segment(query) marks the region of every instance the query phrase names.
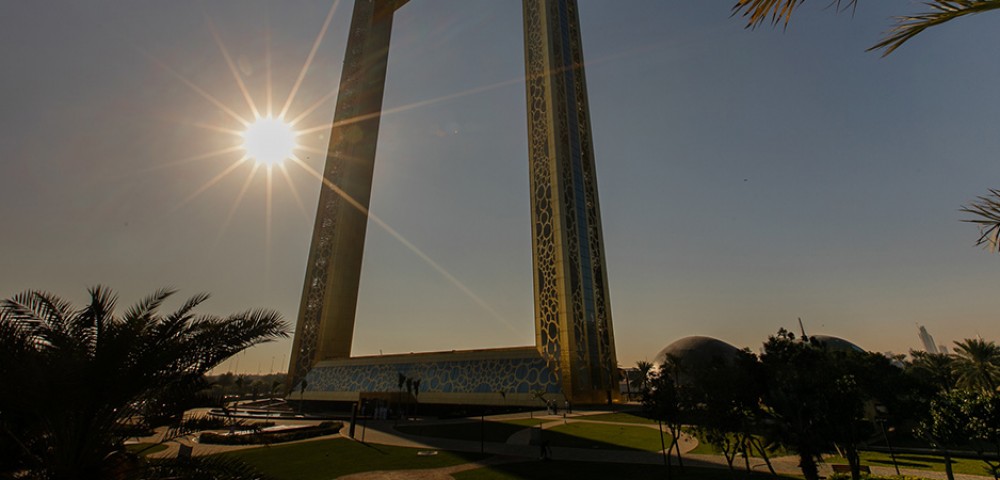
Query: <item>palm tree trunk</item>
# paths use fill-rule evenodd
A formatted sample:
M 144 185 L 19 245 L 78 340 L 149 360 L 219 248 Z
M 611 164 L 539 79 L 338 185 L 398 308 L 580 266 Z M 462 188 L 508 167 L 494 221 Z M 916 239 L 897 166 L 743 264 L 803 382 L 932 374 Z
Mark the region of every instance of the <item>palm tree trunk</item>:
M 944 450 L 945 470 L 946 475 L 948 480 L 954 480 L 954 473 L 952 468 L 952 464 L 950 452 L 948 450 Z
M 752 468 L 751 467 L 749 457 L 750 457 L 745 441 L 742 445 L 742 452 L 744 457 L 745 463 L 745 467 L 748 474 L 752 472 Z
M 800 457 L 800 461 L 799 465 L 806 480 L 819 480 L 818 468 L 813 454 L 808 452 L 800 452 L 799 457 Z M 954 480 L 953 478 L 948 480 Z
M 681 432 L 680 424 L 673 425 L 673 423 L 670 427 L 673 438 L 673 442 L 672 447 L 675 447 L 678 461 L 678 466 L 682 471 L 684 467 L 679 443 Z
M 778 476 L 770 461 L 769 457 L 765 449 L 761 443 L 751 437 L 749 441 L 754 448 L 759 452 L 767 467 L 772 476 L 776 477 Z
M 860 460 L 858 452 L 853 444 L 844 448 L 846 458 L 847 458 L 851 471 L 852 480 L 860 480 Z

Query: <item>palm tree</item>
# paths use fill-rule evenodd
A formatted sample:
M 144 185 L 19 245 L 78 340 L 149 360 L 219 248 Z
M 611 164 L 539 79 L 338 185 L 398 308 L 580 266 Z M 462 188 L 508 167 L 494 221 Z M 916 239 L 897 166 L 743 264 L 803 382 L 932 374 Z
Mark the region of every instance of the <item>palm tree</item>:
M 649 377 L 654 367 L 654 366 L 651 362 L 644 360 L 640 360 L 636 362 L 637 373 L 635 378 L 631 379 L 631 386 L 636 388 L 643 392 L 647 389 Z
M 912 38 L 927 29 L 960 17 L 981 13 L 1000 8 L 1000 0 L 928 0 L 924 2 L 929 11 L 912 15 L 896 16 L 896 24 L 890 28 L 883 39 L 868 49 L 869 51 L 883 49 L 883 56 L 888 55 Z M 739 0 L 733 8 L 733 12 L 747 18 L 747 28 L 754 28 L 769 21 L 773 25 L 782 24 L 787 26 L 794 10 L 806 0 Z M 834 0 L 837 9 L 856 8 L 859 0 Z
M 969 390 L 978 389 L 994 392 L 1000 384 L 1000 348 L 992 341 L 987 341 L 980 339 L 967 339 L 961 342 L 956 342 L 955 359 L 953 367 L 957 381 L 958 386 Z
M 972 214 L 974 218 L 962 220 L 969 223 L 974 223 L 980 226 L 980 236 L 976 243 L 977 246 L 981 246 L 994 253 L 1000 252 L 1000 190 L 990 188 L 989 195 L 980 196 L 974 201 L 960 209 L 961 212 Z
M 882 56 L 888 55 L 917 35 L 930 28 L 960 17 L 987 12 L 996 9 L 1000 9 L 1000 0 L 927 0 L 922 2 L 928 10 L 918 14 L 897 16 L 895 25 L 888 30 L 885 37 L 867 50 L 883 50 Z M 961 212 L 972 214 L 973 218 L 962 220 L 980 225 L 980 237 L 975 244 L 995 253 L 1000 253 L 1000 190 L 990 189 L 988 195 L 980 196 L 974 201 L 960 208 Z M 787 25 L 795 9 L 803 4 L 806 0 L 738 0 L 732 9 L 734 15 L 738 14 L 747 19 L 747 27 L 752 29 L 765 23 L 771 23 L 773 27 L 779 24 Z M 838 11 L 848 8 L 856 9 L 859 0 L 832 0 Z
M 278 313 L 267 310 L 252 310 L 227 316 L 197 315 L 192 311 L 209 297 L 203 293 L 192 297 L 174 312 L 163 316 L 157 309 L 176 292 L 166 289 L 157 291 L 120 314 L 115 313 L 117 298 L 107 287 L 89 288 L 90 303 L 80 309 L 48 292 L 27 291 L 0 303 L 0 385 L 0 433 L 16 447 L 17 461 L 8 464 L 7 454 L 0 469 L 28 469 L 41 478 L 54 479 L 84 478 L 150 478 L 172 469 L 160 464 L 144 464 L 124 451 L 123 444 L 129 429 L 144 423 L 143 411 L 162 410 L 167 402 L 200 386 L 204 374 L 231 356 L 254 345 L 287 336 L 287 326 Z M 188 464 L 204 473 L 204 460 Z
M 950 391 L 955 384 L 954 366 L 955 362 L 955 358 L 950 355 L 942 353 L 932 353 L 920 351 L 911 351 L 912 360 L 907 367 L 908 371 L 912 372 L 916 378 L 920 379 L 926 383 L 935 387 L 942 391 L 946 392 Z

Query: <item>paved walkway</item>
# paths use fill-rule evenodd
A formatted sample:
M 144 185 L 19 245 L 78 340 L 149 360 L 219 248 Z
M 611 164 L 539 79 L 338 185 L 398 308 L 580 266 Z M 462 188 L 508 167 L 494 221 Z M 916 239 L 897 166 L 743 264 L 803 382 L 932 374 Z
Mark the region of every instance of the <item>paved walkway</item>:
M 497 455 L 484 461 L 437 469 L 413 470 L 392 473 L 386 472 L 367 472 L 375 476 L 357 476 L 341 477 L 354 480 L 386 478 L 415 478 L 433 480 L 452 478 L 450 474 L 482 467 L 490 464 L 507 463 L 519 458 L 523 461 L 533 461 L 540 457 L 540 447 L 529 445 L 531 428 L 527 428 L 509 437 L 506 443 L 470 441 L 416 436 L 402 433 L 394 429 L 392 421 L 369 422 L 365 434 L 365 442 L 414 448 L 467 452 L 481 452 Z M 628 450 L 598 450 L 564 447 L 551 447 L 551 459 L 556 460 L 613 463 L 664 464 L 663 452 L 655 452 Z M 687 434 L 682 434 L 680 441 L 685 466 L 716 468 L 728 468 L 725 458 L 721 455 L 689 454 L 698 444 L 698 440 Z M 657 425 L 591 420 L 586 419 L 587 414 L 576 414 L 566 417 L 535 414 L 534 418 L 547 420 L 541 426 L 545 429 L 572 422 L 589 422 L 658 429 Z M 785 456 L 770 459 L 773 468 L 780 474 L 801 475 L 797 456 Z M 900 468 L 902 475 L 939 480 L 946 479 L 945 472 Z M 762 459 L 751 457 L 750 464 L 754 471 L 767 472 L 767 467 Z M 872 473 L 880 475 L 896 475 L 892 467 L 870 466 Z M 955 474 L 956 480 L 985 480 L 993 477 L 961 474 Z M 524 414 L 489 417 L 492 421 L 530 418 Z M 444 421 L 430 421 L 427 425 L 465 423 L 475 419 L 457 419 Z M 829 464 L 819 464 L 820 475 L 827 476 L 833 473 Z M 745 461 L 738 457 L 734 462 L 734 468 L 742 471 L 745 467 Z M 356 431 L 356 438 L 361 439 L 362 431 L 359 424 Z M 611 412 L 591 412 L 591 416 Z M 347 438 L 348 434 L 346 427 L 341 433 Z M 670 462 L 676 465 L 677 459 L 673 457 Z
M 423 449 L 462 452 L 480 452 L 494 455 L 481 461 L 434 469 L 379 471 L 366 472 L 340 477 L 346 480 L 388 479 L 451 480 L 454 473 L 506 463 L 537 460 L 540 456 L 540 446 L 530 444 L 532 426 L 510 436 L 505 443 L 472 441 L 411 435 L 400 432 L 393 427 L 397 423 L 391 420 L 375 421 L 370 420 L 365 423 L 359 422 L 356 427 L 354 440 L 367 443 Z M 552 460 L 664 465 L 664 452 L 575 448 L 551 446 Z M 590 420 L 586 417 L 612 412 L 596 412 L 574 413 L 565 417 L 533 412 L 490 416 L 488 421 L 497 421 L 536 418 L 545 421 L 541 424 L 543 431 L 566 423 L 587 422 L 657 429 L 658 425 Z M 183 436 L 165 443 L 168 449 L 151 455 L 151 457 L 175 457 L 180 444 L 192 446 L 194 455 L 206 455 L 257 447 L 256 445 L 243 446 L 206 445 L 197 443 L 194 436 Z M 724 456 L 688 453 L 699 445 L 696 438 L 683 433 L 679 440 L 685 466 L 717 468 L 728 468 Z M 801 475 L 796 456 L 771 458 L 772 465 L 778 473 Z M 903 475 L 932 479 L 946 479 L 944 472 L 899 468 Z M 442 420 L 426 420 L 424 425 L 434 425 L 468 423 L 475 421 L 479 417 Z M 349 440 L 349 426 L 347 422 L 338 434 L 291 442 L 297 443 L 342 437 Z M 873 474 L 894 475 L 896 471 L 892 467 L 870 466 Z M 766 464 L 760 458 L 751 458 L 751 468 L 756 471 L 767 472 Z M 956 474 L 956 480 L 985 480 L 993 477 Z M 833 472 L 828 464 L 820 464 L 820 474 L 826 476 Z M 159 442 L 163 431 L 156 436 L 139 439 L 144 442 Z M 745 461 L 738 457 L 733 466 L 741 471 L 745 468 Z M 318 423 L 314 421 L 279 420 L 283 424 Z M 674 456 L 670 461 L 676 465 L 677 460 Z M 405 421 L 402 425 L 413 424 Z

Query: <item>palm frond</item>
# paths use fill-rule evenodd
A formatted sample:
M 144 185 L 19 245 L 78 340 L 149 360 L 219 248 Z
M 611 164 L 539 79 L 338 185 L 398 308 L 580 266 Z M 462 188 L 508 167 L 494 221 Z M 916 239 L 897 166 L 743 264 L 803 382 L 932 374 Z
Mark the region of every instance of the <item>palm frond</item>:
M 231 315 L 225 318 L 203 317 L 196 320 L 193 325 L 197 330 L 196 337 L 191 344 L 201 346 L 199 355 L 192 357 L 198 359 L 198 364 L 193 366 L 196 370 L 207 371 L 237 353 L 255 345 L 272 341 L 277 338 L 286 338 L 288 334 L 288 325 L 277 312 L 265 309 L 257 309 Z M 218 338 L 229 339 L 224 345 L 218 342 Z
M 767 22 L 776 27 L 780 23 L 787 27 L 793 12 L 806 0 L 738 0 L 737 4 L 732 7 L 732 16 L 738 14 L 747 19 L 746 28 L 753 29 Z M 836 7 L 838 12 L 850 8 L 856 8 L 858 0 L 831 0 L 830 5 Z
M 975 244 L 995 253 L 1000 252 L 1000 190 L 990 188 L 989 195 L 980 196 L 974 201 L 958 210 L 973 215 L 975 218 L 961 220 L 964 222 L 977 224 L 980 228 L 980 236 Z
M 35 345 L 39 347 L 44 345 L 53 348 L 77 351 L 78 344 L 72 331 L 72 325 L 78 313 L 70 303 L 48 292 L 36 291 L 26 291 L 6 300 L 0 306 L 0 321 L 14 324 L 31 336 Z
M 146 297 L 128 309 L 123 318 L 126 322 L 133 319 L 147 319 L 152 317 L 165 300 L 177 292 L 177 290 L 170 288 L 161 288 Z
M 0 303 L 0 376 L 6 389 L 0 389 L 0 427 L 17 426 L 20 437 L 30 439 L 29 452 L 43 460 L 39 462 L 40 477 L 67 478 L 89 478 L 80 472 L 93 472 L 107 463 L 108 454 L 119 450 L 126 426 L 138 421 L 164 421 L 175 415 L 205 386 L 202 377 L 205 371 L 244 348 L 288 334 L 279 314 L 268 310 L 253 310 L 229 317 L 195 316 L 191 311 L 208 297 L 203 294 L 192 297 L 176 312 L 164 318 L 157 310 L 173 290 L 161 289 L 132 306 L 122 318 L 115 315 L 115 296 L 108 288 L 90 288 L 90 305 L 79 309 L 45 292 L 26 292 Z M 236 473 L 229 478 L 258 478 L 258 474 L 235 465 L 214 465 L 196 460 L 188 464 L 168 467 L 160 464 L 148 472 L 151 478 L 165 477 L 182 478 L 227 478 L 223 473 Z M 126 454 L 122 468 L 135 466 Z
M 168 320 L 174 319 L 189 318 L 192 310 L 205 301 L 209 299 L 210 295 L 206 293 L 199 293 L 188 299 L 183 306 L 168 316 Z
M 82 343 L 89 346 L 92 355 L 96 355 L 99 350 L 102 333 L 108 325 L 114 323 L 114 310 L 117 303 L 117 296 L 108 288 L 99 285 L 88 289 L 91 299 L 90 304 L 81 311 L 78 315 L 74 316 L 69 325 L 72 335 Z
M 949 21 L 962 16 L 976 14 L 1000 8 L 1000 0 L 929 0 L 924 3 L 931 11 L 910 16 L 902 16 L 896 17 L 896 25 L 887 32 L 885 38 L 867 50 L 869 51 L 883 49 L 882 57 L 888 55 L 912 38 L 929 28 Z
M 26 291 L 4 301 L 0 307 L 4 321 L 12 321 L 36 325 L 45 324 L 56 326 L 60 328 L 71 314 L 72 306 L 71 304 L 47 292 Z

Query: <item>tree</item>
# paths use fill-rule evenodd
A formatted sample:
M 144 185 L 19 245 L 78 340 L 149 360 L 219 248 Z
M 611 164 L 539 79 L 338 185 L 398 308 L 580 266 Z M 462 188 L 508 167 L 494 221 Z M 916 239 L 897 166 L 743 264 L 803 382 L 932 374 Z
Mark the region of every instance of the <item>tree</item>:
M 644 409 L 650 417 L 660 422 L 660 431 L 662 441 L 662 426 L 665 422 L 672 437 L 671 443 L 665 448 L 664 459 L 668 467 L 668 478 L 670 475 L 669 470 L 670 466 L 668 459 L 678 441 L 682 423 L 682 409 L 679 388 L 673 379 L 662 370 L 653 371 L 647 384 L 648 388 L 642 392 Z M 678 447 L 678 461 L 681 462 L 680 451 Z
M 990 189 L 988 195 L 980 196 L 974 201 L 960 209 L 961 212 L 972 214 L 974 218 L 963 220 L 963 221 L 980 225 L 980 236 L 976 243 L 977 246 L 981 246 L 994 253 L 1000 252 L 1000 190 Z
M 918 14 L 897 16 L 895 24 L 886 32 L 885 36 L 867 51 L 882 50 L 882 56 L 888 55 L 911 39 L 929 28 L 940 25 L 961 17 L 1000 9 L 1000 0 L 925 0 L 923 3 L 928 10 Z M 980 196 L 974 201 L 959 210 L 974 217 L 962 221 L 980 225 L 980 236 L 976 242 L 976 246 L 981 246 L 995 253 L 1000 252 L 1000 190 L 990 189 L 988 195 Z M 787 26 L 793 13 L 806 0 L 738 0 L 732 9 L 734 15 L 738 14 L 747 20 L 747 28 L 755 28 L 765 23 L 770 23 L 774 26 L 781 24 Z M 831 0 L 838 11 L 846 8 L 857 9 L 858 0 Z
M 771 419 L 764 433 L 766 437 L 797 452 L 803 474 L 807 480 L 818 480 L 817 461 L 822 454 L 832 451 L 835 444 L 841 447 L 851 466 L 852 478 L 859 478 L 860 461 L 857 446 L 859 440 L 865 437 L 870 426 L 864 417 L 866 403 L 873 399 L 866 386 L 876 381 L 869 380 L 867 368 L 874 362 L 868 353 L 830 351 L 821 342 L 809 341 L 805 336 L 797 342 L 792 334 L 782 329 L 776 335 L 768 338 L 760 358 L 764 380 L 763 399 Z
M 956 347 L 953 366 L 957 386 L 961 388 L 994 391 L 1000 383 L 1000 348 L 992 341 L 987 341 L 980 339 L 967 339 L 960 342 L 955 342 Z
M 969 429 L 969 419 L 966 413 L 968 408 L 965 404 L 972 400 L 974 393 L 962 390 L 953 390 L 949 392 L 942 392 L 930 403 L 930 407 L 925 417 L 915 429 L 917 435 L 924 438 L 934 447 L 940 450 L 944 458 L 946 477 L 950 480 L 954 480 L 954 475 L 952 467 L 951 452 L 952 448 L 968 443 L 972 435 Z
M 636 362 L 636 367 L 637 371 L 635 376 L 630 381 L 630 386 L 637 389 L 641 392 L 647 390 L 649 377 L 655 366 L 650 362 L 645 360 L 640 360 Z
M 700 438 L 721 449 L 731 472 L 734 471 L 734 460 L 739 453 L 744 455 L 746 469 L 750 470 L 749 459 L 752 448 L 757 449 L 773 474 L 773 469 L 767 456 L 766 448 L 754 434 L 763 414 L 760 403 L 762 382 L 759 377 L 760 368 L 756 356 L 748 350 L 742 350 L 732 359 L 716 357 L 706 364 L 690 366 L 688 378 L 690 418 L 697 424 L 696 429 Z
M 953 369 L 954 359 L 951 355 L 938 353 L 940 354 L 917 351 L 911 351 L 912 360 L 906 368 L 909 374 L 923 383 L 934 388 L 939 391 L 949 391 L 955 386 L 955 381 Z
M 830 370 L 834 375 L 833 384 L 828 394 L 831 408 L 828 414 L 830 437 L 849 462 L 854 480 L 860 478 L 860 462 L 859 445 L 875 434 L 875 415 L 878 410 L 883 410 L 882 421 L 898 421 L 914 411 L 914 403 L 918 402 L 921 394 L 912 378 L 908 377 L 903 370 L 893 365 L 890 359 L 878 353 L 866 352 L 826 350 Z
M 995 479 L 1000 479 L 1000 397 L 994 391 L 980 391 L 969 401 L 962 405 L 962 411 L 968 420 L 968 429 L 972 446 Z M 988 451 L 990 455 L 986 455 Z
M 896 24 L 890 28 L 885 37 L 868 50 L 884 49 L 883 56 L 890 54 L 906 42 L 927 29 L 964 16 L 981 13 L 1000 8 L 1000 0 L 925 0 L 924 4 L 929 10 L 921 13 L 896 17 Z M 747 19 L 747 28 L 753 28 L 768 22 L 774 25 L 781 23 L 787 26 L 795 9 L 803 4 L 806 0 L 739 0 L 733 8 L 734 15 L 738 14 Z M 858 0 L 832 0 L 838 10 L 857 7 Z
M 150 478 L 167 471 L 211 468 L 212 460 L 199 460 L 183 465 L 143 464 L 138 457 L 128 454 L 123 446 L 130 425 L 145 424 L 144 408 L 162 409 L 166 400 L 201 387 L 204 374 L 231 356 L 253 345 L 287 336 L 287 327 L 278 313 L 267 310 L 252 310 L 223 317 L 196 314 L 192 311 L 209 297 L 204 294 L 195 295 L 171 314 L 163 315 L 157 310 L 175 291 L 161 289 L 119 314 L 115 312 L 117 298 L 109 289 L 100 286 L 89 289 L 90 303 L 81 309 L 47 292 L 27 291 L 0 303 L 0 385 L 0 430 L 18 454 L 13 461 L 5 454 L 0 470 L 30 470 L 36 477 L 50 479 L 101 478 Z

